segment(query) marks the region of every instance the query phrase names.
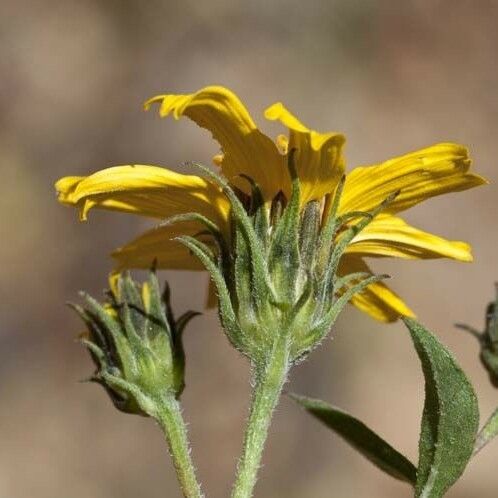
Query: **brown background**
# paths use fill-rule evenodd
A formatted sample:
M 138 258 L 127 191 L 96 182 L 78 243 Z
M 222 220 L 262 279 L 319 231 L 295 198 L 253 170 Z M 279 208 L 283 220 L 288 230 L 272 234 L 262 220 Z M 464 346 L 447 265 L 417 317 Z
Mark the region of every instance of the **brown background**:
M 0 437 L 0 498 L 154 498 L 179 496 L 171 466 L 158 430 L 151 421 L 117 413 L 98 386 L 77 383 L 92 370 L 86 354 L 73 340 L 82 327 L 63 302 L 76 299 L 79 288 L 99 295 L 111 264 L 106 254 L 152 224 L 136 217 L 94 211 L 86 224 L 78 224 L 76 212 L 57 205 L 52 183 L 61 175 L 87 173 L 107 166 L 137 162 L 179 167 L 184 159 L 208 162 L 217 149 L 208 134 L 186 121 L 161 120 L 154 114 L 141 112 L 142 100 L 159 92 L 190 92 L 215 82 L 231 87 L 245 100 L 261 127 L 274 136 L 281 129 L 262 120 L 263 108 L 281 99 L 306 123 L 320 130 L 337 129 L 348 135 L 347 155 L 349 166 L 374 162 L 439 141 L 457 141 L 470 145 L 476 170 L 494 182 L 491 186 L 430 201 L 406 214 L 412 223 L 450 238 L 472 242 L 476 263 L 377 261 L 374 268 L 393 274 L 393 285 L 454 352 L 478 390 L 483 418 L 498 404 L 498 392 L 491 388 L 477 360 L 477 343 L 453 328 L 453 321 L 465 321 L 481 327 L 484 307 L 493 295 L 493 281 L 498 279 L 496 215 L 497 211 L 498 37 L 498 1 L 435 0 L 402 2 L 346 0 L 237 2 L 233 1 L 4 0 L 0 7 Z M 420 367 L 402 325 L 380 325 L 349 308 L 336 325 L 333 337 L 292 373 L 290 389 L 329 400 L 355 413 L 415 461 L 423 391 Z M 208 311 L 187 333 L 188 373 L 184 403 L 199 472 L 209 496 L 227 496 L 240 447 L 249 389 L 248 364 L 227 345 L 214 313 Z M 385 476 L 285 398 L 276 413 L 257 490 L 259 497 L 376 498 L 411 496 L 409 488 Z M 478 457 L 448 496 L 490 498 L 497 495 L 498 440 Z M 170 273 L 177 311 L 203 306 L 206 275 Z

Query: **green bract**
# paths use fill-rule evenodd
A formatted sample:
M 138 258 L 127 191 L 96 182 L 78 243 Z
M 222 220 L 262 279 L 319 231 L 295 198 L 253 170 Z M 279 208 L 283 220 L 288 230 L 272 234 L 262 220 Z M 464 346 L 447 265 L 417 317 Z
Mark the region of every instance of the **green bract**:
M 333 197 L 325 205 L 312 200 L 300 210 L 300 182 L 295 172 L 293 154 L 289 154 L 289 169 L 292 179 L 292 189 L 290 199 L 278 194 L 270 204 L 265 203 L 258 185 L 251 178 L 243 177 L 251 184 L 252 194 L 248 196 L 232 188 L 224 179 L 203 166 L 197 165 L 209 179 L 220 186 L 231 203 L 232 233 L 226 237 L 206 219 L 204 223 L 208 231 L 216 240 L 216 251 L 209 245 L 193 237 L 184 236 L 177 238 L 200 259 L 210 273 L 218 292 L 220 317 L 228 338 L 234 346 L 258 365 L 264 364 L 277 341 L 288 350 L 290 364 L 301 359 L 325 337 L 340 312 L 354 294 L 363 291 L 368 285 L 387 277 L 355 272 L 340 279 L 337 275 L 340 258 L 351 241 L 396 195 L 392 195 L 371 212 L 352 212 L 343 217 L 337 214 L 344 178 L 339 184 Z M 189 214 L 197 220 L 203 218 L 198 214 Z
M 183 390 L 185 358 L 182 343 L 182 332 L 186 324 L 196 313 L 188 312 L 175 321 L 170 306 L 168 286 L 161 296 L 155 272 L 151 271 L 147 282 L 143 284 L 140 292 L 139 287 L 128 274 L 118 277 L 115 291 L 109 291 L 107 302 L 101 304 L 87 294 L 82 294 L 85 300 L 85 306 L 72 305 L 85 322 L 89 330 L 79 338 L 88 349 L 97 367 L 96 373 L 89 379 L 104 386 L 118 409 L 128 413 L 155 416 L 157 402 L 168 396 L 178 398 Z

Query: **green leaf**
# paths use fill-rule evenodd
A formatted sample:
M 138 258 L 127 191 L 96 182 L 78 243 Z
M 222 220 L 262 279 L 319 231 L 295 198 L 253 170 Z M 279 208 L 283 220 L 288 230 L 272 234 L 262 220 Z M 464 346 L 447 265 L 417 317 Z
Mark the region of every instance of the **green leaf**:
M 416 468 L 410 461 L 369 428 L 362 422 L 346 412 L 322 401 L 293 394 L 289 394 L 291 398 L 301 405 L 311 414 L 340 436 L 349 444 L 380 469 L 397 479 L 402 480 L 414 485 L 416 481 Z
M 474 453 L 478 452 L 485 446 L 494 438 L 498 435 L 498 408 L 486 422 L 484 426 L 479 433 L 475 444 Z
M 471 384 L 452 356 L 438 340 L 426 329 L 414 320 L 409 318 L 403 318 L 409 330 L 415 347 L 421 362 L 425 380 L 425 389 L 426 393 L 419 444 L 419 458 L 415 496 L 422 498 L 440 498 L 453 485 L 463 472 L 473 452 L 479 421 L 479 417 L 477 399 Z

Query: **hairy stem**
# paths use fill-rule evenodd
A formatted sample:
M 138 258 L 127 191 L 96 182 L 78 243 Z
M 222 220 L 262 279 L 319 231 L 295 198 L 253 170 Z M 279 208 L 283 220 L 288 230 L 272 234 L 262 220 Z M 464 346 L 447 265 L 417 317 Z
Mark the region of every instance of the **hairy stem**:
M 200 486 L 197 481 L 188 443 L 186 426 L 182 416 L 179 402 L 172 396 L 163 399 L 158 407 L 157 420 L 165 435 L 183 495 L 186 498 L 202 498 L 202 494 Z
M 487 421 L 477 436 L 474 449 L 474 456 L 483 448 L 494 438 L 498 435 L 498 407 L 495 411 Z
M 252 497 L 264 446 L 273 412 L 278 402 L 289 368 L 289 349 L 287 344 L 277 341 L 266 362 L 259 368 L 255 368 L 255 382 L 250 412 L 244 439 L 243 452 L 238 464 L 237 476 L 232 493 L 232 498 L 248 498 Z

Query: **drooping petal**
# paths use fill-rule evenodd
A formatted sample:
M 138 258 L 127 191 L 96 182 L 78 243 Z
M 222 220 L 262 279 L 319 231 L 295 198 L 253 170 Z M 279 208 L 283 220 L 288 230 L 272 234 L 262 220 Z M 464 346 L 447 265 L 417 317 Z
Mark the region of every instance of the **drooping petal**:
M 204 179 L 194 175 L 185 175 L 155 166 L 135 165 L 110 167 L 86 177 L 66 177 L 59 180 L 55 185 L 60 202 L 79 207 L 81 219 L 86 219 L 89 209 L 94 207 L 131 213 L 157 218 L 166 218 L 173 215 L 194 212 L 201 213 L 216 223 L 223 225 L 226 221 L 229 209 L 228 202 L 219 188 Z
M 288 150 L 296 148 L 296 169 L 301 182 L 301 203 L 304 204 L 311 200 L 320 199 L 327 194 L 333 192 L 344 171 L 344 159 L 342 151 L 345 140 L 344 135 L 335 132 L 321 133 L 309 129 L 304 125 L 289 111 L 279 101 L 265 110 L 265 117 L 270 120 L 278 120 L 285 126 L 289 128 L 289 137 Z
M 266 200 L 270 200 L 282 189 L 282 185 L 287 178 L 284 159 L 279 153 L 273 141 L 259 130 L 243 104 L 233 92 L 221 86 L 209 86 L 195 93 L 184 95 L 179 94 L 161 95 L 152 98 L 145 103 L 146 110 L 154 103 L 160 103 L 160 114 L 163 118 L 171 113 L 176 120 L 184 115 L 190 118 L 200 126 L 209 130 L 222 149 L 223 155 L 216 155 L 217 161 L 226 177 L 243 189 L 247 189 L 247 184 L 237 179 L 238 175 L 243 174 L 251 177 L 260 185 Z
M 184 245 L 172 239 L 177 236 L 182 235 L 194 236 L 205 228 L 198 223 L 191 221 L 177 223 L 158 227 L 149 230 L 112 253 L 113 258 L 116 264 L 116 271 L 121 271 L 127 269 L 149 269 L 154 265 L 160 269 L 186 270 L 199 271 L 205 269 L 198 259 L 190 253 Z
M 74 205 L 72 198 L 75 188 L 86 178 L 83 176 L 68 176 L 59 179 L 56 183 L 55 186 L 59 202 L 63 204 Z
M 465 190 L 488 183 L 481 177 L 469 172 L 471 162 L 466 148 L 460 145 L 451 143 L 441 143 L 387 161 L 378 165 L 359 167 L 354 169 L 347 175 L 346 182 L 340 205 L 340 213 L 356 210 L 368 211 L 379 204 L 391 194 L 400 191 L 399 195 L 389 206 L 385 212 L 395 213 L 406 209 L 428 198 L 446 193 Z
M 367 257 L 395 257 L 407 259 L 423 259 L 448 258 L 466 262 L 472 261 L 472 255 L 470 246 L 464 242 L 458 241 L 451 241 L 418 229 L 408 224 L 401 218 L 387 214 L 382 214 L 377 217 L 353 239 L 346 252 L 350 254 L 355 254 Z
M 405 304 L 401 298 L 382 282 L 377 282 L 367 287 L 365 291 L 356 295 L 352 298 L 351 302 L 355 307 L 376 319 L 383 322 L 394 322 L 402 316 L 415 317 L 413 311 Z M 357 272 L 364 272 L 373 273 L 365 262 L 359 256 L 346 254 L 342 259 L 339 270 L 339 275 L 345 275 Z

